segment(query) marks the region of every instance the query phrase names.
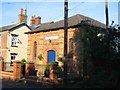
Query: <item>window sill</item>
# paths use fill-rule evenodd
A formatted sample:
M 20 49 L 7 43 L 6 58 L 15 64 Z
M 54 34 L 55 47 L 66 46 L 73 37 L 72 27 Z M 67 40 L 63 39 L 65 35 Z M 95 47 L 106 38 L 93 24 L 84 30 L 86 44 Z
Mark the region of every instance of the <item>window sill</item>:
M 17 46 L 10 46 L 13 47 L 19 47 Z

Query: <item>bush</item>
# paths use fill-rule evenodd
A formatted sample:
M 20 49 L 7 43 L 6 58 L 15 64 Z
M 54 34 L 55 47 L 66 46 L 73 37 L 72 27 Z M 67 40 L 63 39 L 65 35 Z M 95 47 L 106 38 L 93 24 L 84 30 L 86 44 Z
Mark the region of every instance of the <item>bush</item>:
M 59 78 L 63 77 L 63 73 L 62 68 L 58 66 L 57 70 L 58 72 L 58 78 Z
M 51 63 L 47 64 L 44 74 L 44 76 L 49 78 L 50 72 L 50 65 L 56 65 L 57 67 L 58 77 L 62 77 L 62 73 L 63 75 L 61 67 L 58 66 L 58 62 L 49 62 Z
M 64 62 L 63 57 L 59 57 L 58 60 L 59 61 L 63 62 L 63 60 Z
M 21 77 L 25 77 L 25 64 L 26 60 L 24 59 L 22 59 L 21 62 Z
M 44 74 L 45 77 L 49 77 L 50 72 L 49 68 L 50 66 L 51 65 L 47 64 Z

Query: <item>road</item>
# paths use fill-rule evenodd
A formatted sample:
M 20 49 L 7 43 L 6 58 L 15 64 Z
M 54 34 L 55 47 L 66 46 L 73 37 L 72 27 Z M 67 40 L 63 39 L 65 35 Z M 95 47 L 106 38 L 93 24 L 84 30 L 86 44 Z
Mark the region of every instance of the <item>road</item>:
M 8 88 L 46 88 L 44 87 L 39 83 L 33 83 L 35 82 L 29 83 L 24 83 L 23 81 L 21 82 L 17 81 L 3 80 L 0 79 L 0 89 L 3 88 L 1 89 Z

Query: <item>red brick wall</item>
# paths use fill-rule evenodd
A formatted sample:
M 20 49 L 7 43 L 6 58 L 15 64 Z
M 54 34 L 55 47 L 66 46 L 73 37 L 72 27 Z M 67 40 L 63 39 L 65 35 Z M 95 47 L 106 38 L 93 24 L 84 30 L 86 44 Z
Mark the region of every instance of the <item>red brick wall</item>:
M 12 73 L 10 72 L 6 72 L 1 70 L 0 73 L 0 78 L 10 80 L 14 80 L 22 78 L 21 77 L 21 63 L 16 61 L 17 62 L 14 62 L 13 66 L 14 64 L 13 68 L 13 72 Z M 2 65 L 1 61 L 0 64 L 1 65 Z
M 47 56 L 47 52 L 50 50 L 54 50 L 56 53 L 56 59 L 57 61 L 58 57 L 63 56 L 64 46 L 64 29 L 58 29 L 60 30 L 51 31 L 43 32 L 28 34 L 28 60 L 29 60 L 33 61 L 34 49 L 34 42 L 37 42 L 37 56 L 40 54 L 42 54 L 44 58 L 42 64 L 47 64 L 47 58 L 48 60 Z M 73 38 L 74 32 L 78 29 L 74 28 L 69 28 L 68 33 L 68 53 L 69 51 L 69 39 L 72 38 Z M 60 38 L 56 39 L 52 39 L 51 42 L 50 44 L 49 40 L 44 39 L 47 37 L 48 37 L 50 36 L 57 36 Z M 36 64 L 39 64 L 40 62 L 38 58 L 36 58 Z

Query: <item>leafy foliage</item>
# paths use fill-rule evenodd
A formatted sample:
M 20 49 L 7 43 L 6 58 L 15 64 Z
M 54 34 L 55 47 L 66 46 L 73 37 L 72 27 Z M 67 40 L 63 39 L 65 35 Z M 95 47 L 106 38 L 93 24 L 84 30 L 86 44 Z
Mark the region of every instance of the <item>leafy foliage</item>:
M 64 62 L 63 57 L 59 57 L 58 60 L 59 61 L 63 62 L 63 60 Z
M 74 50 L 77 52 L 76 54 L 78 58 L 79 62 L 78 64 L 80 73 L 84 74 L 82 75 L 84 76 L 89 75 L 90 77 L 89 81 L 85 83 L 87 84 L 97 85 L 103 87 L 112 86 L 110 87 L 115 87 L 118 83 L 120 79 L 119 76 L 120 74 L 118 73 L 120 68 L 119 64 L 120 64 L 120 30 L 119 28 L 111 27 L 108 30 L 96 27 L 90 26 L 87 24 L 83 24 L 81 27 L 80 31 L 76 32 L 74 36 L 74 41 L 77 48 Z M 114 83 L 111 81 L 115 81 Z M 91 64 L 92 62 L 92 66 Z
M 42 54 L 41 54 L 38 56 L 39 60 L 42 60 L 43 58 Z
M 49 78 L 50 72 L 50 65 L 54 65 L 53 64 L 57 66 L 57 68 L 56 68 L 58 73 L 58 77 L 62 77 L 62 72 L 63 74 L 61 67 L 58 66 L 58 62 L 49 62 L 51 63 L 47 64 L 44 74 L 44 76 Z
M 27 60 L 23 59 L 21 61 L 21 77 L 25 77 L 25 65 L 26 61 Z

